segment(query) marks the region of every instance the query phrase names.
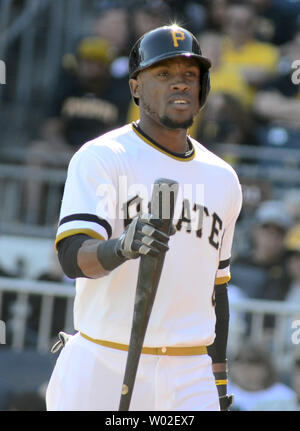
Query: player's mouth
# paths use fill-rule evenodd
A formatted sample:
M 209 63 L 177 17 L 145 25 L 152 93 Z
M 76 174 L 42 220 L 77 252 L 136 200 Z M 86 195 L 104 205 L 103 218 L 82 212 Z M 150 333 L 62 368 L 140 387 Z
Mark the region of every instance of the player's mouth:
M 176 109 L 183 110 L 188 109 L 191 103 L 190 100 L 186 98 L 179 97 L 175 98 L 173 97 L 169 99 L 168 104 L 169 104 Z

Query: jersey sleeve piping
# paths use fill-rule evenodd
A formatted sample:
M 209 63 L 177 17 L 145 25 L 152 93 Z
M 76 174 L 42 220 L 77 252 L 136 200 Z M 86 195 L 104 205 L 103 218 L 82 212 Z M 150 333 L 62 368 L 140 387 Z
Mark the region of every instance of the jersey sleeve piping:
M 103 236 L 96 232 L 90 229 L 69 229 L 71 230 L 67 230 L 57 235 L 55 242 L 55 247 L 57 251 L 57 249 L 58 243 L 62 240 L 73 235 L 80 234 L 85 234 L 95 239 L 105 240 L 105 238 Z
M 228 275 L 227 275 L 223 277 L 217 277 L 215 281 L 215 285 L 221 285 L 227 283 L 228 283 L 231 278 L 230 274 Z
M 219 264 L 218 269 L 224 269 L 229 266 L 230 262 L 230 258 L 228 258 L 228 259 L 220 261 Z
M 104 219 L 100 218 L 97 216 L 93 214 L 83 213 L 79 213 L 77 214 L 73 214 L 62 218 L 59 223 L 59 227 L 66 223 L 68 223 L 74 221 L 85 221 L 95 223 L 103 227 L 106 231 L 109 240 L 112 234 L 112 229 L 109 223 Z

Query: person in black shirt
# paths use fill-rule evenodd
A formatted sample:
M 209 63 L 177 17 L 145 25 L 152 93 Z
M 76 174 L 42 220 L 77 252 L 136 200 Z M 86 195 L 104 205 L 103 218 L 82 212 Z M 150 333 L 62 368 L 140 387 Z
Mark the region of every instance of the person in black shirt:
M 76 50 L 76 55 L 66 55 L 63 60 L 63 68 L 59 77 L 52 101 L 50 102 L 48 115 L 41 129 L 41 139 L 31 144 L 28 152 L 27 165 L 40 167 L 47 166 L 58 168 L 65 168 L 73 154 L 86 142 L 91 140 L 104 133 L 123 124 L 126 118 L 130 96 L 127 82 L 129 77 L 115 78 L 111 75 L 110 68 L 113 58 L 110 46 L 107 41 L 98 37 L 87 37 L 80 41 Z M 41 222 L 43 215 L 40 210 L 44 206 L 42 202 L 41 186 L 38 182 L 28 181 L 25 192 L 25 221 L 32 224 Z

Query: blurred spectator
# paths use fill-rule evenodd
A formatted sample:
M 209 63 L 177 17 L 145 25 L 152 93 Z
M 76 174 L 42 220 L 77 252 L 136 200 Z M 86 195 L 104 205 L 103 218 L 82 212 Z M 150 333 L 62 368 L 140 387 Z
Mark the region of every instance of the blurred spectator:
M 291 288 L 290 282 L 291 280 L 287 265 L 288 265 L 288 256 L 286 252 L 285 241 L 285 235 L 291 227 L 293 222 L 291 217 L 282 201 L 268 200 L 261 203 L 254 214 L 253 224 L 249 226 L 248 235 L 244 235 L 244 238 L 239 235 L 238 242 L 242 240 L 248 243 L 248 249 L 241 250 L 233 256 L 231 270 L 231 279 L 230 283 L 239 287 L 244 293 L 246 297 L 270 301 L 282 301 L 286 300 Z M 276 316 L 271 313 L 266 313 L 263 317 L 262 324 L 263 338 L 267 344 L 274 335 L 276 320 Z M 252 319 L 252 313 L 244 313 L 245 331 L 246 336 L 251 333 L 253 320 Z M 288 336 L 290 340 L 290 328 Z
M 300 223 L 300 190 L 297 188 L 293 188 L 295 189 L 291 189 L 287 190 L 285 194 L 284 193 L 283 201 L 289 213 L 292 218 L 294 223 L 296 224 Z
M 242 104 L 248 108 L 252 101 L 252 95 L 248 85 L 241 72 L 235 65 L 222 61 L 222 53 L 224 42 L 223 36 L 215 32 L 205 32 L 200 34 L 198 38 L 203 55 L 207 57 L 211 60 L 212 66 L 210 70 L 211 89 L 211 93 L 220 92 L 228 94 L 234 97 Z
M 257 15 L 256 26 L 256 34 L 259 39 L 266 42 L 277 45 L 280 45 L 285 43 L 292 39 L 296 28 L 297 11 L 298 10 L 290 7 L 292 2 L 284 1 L 285 2 L 280 2 L 272 0 L 249 0 L 255 9 Z
M 114 57 L 128 56 L 130 49 L 130 40 L 131 38 L 128 12 L 126 8 L 120 5 L 116 6 L 112 5 L 111 7 L 108 6 L 102 10 L 99 15 L 94 21 L 92 31 L 93 34 L 108 41 L 114 52 Z
M 228 338 L 228 342 L 227 347 L 228 357 L 234 357 L 236 354 L 240 345 L 241 339 L 245 336 L 247 329 L 245 317 L 245 312 L 236 311 L 233 304 L 238 303 L 242 300 L 247 298 L 247 296 L 243 290 L 239 287 L 230 282 L 228 286 L 228 297 L 230 309 L 229 330 L 230 335 Z
M 289 411 L 296 398 L 296 393 L 287 385 L 281 382 L 271 355 L 264 347 L 257 344 L 245 343 L 240 349 L 230 366 L 230 378 L 228 386 L 228 393 L 234 393 L 234 404 L 232 410 L 253 411 Z
M 50 109 L 49 117 L 43 128 L 43 137 L 52 143 L 61 142 L 70 146 L 68 150 L 75 151 L 84 143 L 104 133 L 122 122 L 125 114 L 130 93 L 125 86 L 120 88 L 120 83 L 118 79 L 112 79 L 110 72 L 110 67 L 113 57 L 110 46 L 106 40 L 95 37 L 88 37 L 79 42 L 76 56 L 68 55 L 63 60 L 64 70 L 59 80 Z
M 253 105 L 253 109 L 260 123 L 257 134 L 260 144 L 275 147 L 299 148 L 300 130 L 300 87 L 292 76 L 298 72 L 293 68 L 293 61 L 299 59 L 300 47 L 300 20 L 293 39 L 287 44 L 281 47 L 281 59 L 279 65 L 279 75 L 265 82 L 256 96 Z
M 145 33 L 157 27 L 165 25 L 169 25 L 171 21 L 171 10 L 166 3 L 161 0 L 153 0 L 151 1 L 147 1 L 142 3 L 138 2 L 132 9 L 131 23 L 133 26 L 134 36 L 135 41 Z
M 291 405 L 290 410 L 295 411 L 300 411 L 300 351 L 298 351 L 295 355 L 295 357 L 292 369 L 290 381 L 290 386 L 292 387 L 295 392 L 297 397 L 295 401 Z
M 300 304 L 300 224 L 297 224 L 290 229 L 287 234 L 285 240 L 285 245 L 287 252 L 287 270 L 291 281 L 290 282 L 289 291 L 286 298 L 286 301 L 297 304 Z
M 204 108 L 200 113 L 197 126 L 197 139 L 210 150 L 214 150 L 213 145 L 220 144 L 255 145 L 252 135 L 252 119 L 246 108 L 232 95 L 221 92 L 213 92 L 210 96 Z M 238 162 L 239 158 L 230 154 L 222 154 L 222 158 L 232 165 Z
M 250 231 L 250 246 L 248 251 L 245 255 L 237 256 L 232 266 L 231 275 L 232 277 L 231 282 L 241 287 L 250 298 L 274 300 L 284 300 L 289 290 L 289 279 L 286 267 L 286 257 L 284 243 L 285 234 L 291 226 L 292 220 L 285 207 L 281 201 L 274 201 L 270 201 L 262 202 L 255 213 L 254 223 Z M 266 316 L 267 323 L 273 320 L 267 318 L 272 316 Z
M 287 233 L 285 240 L 285 245 L 287 256 L 286 260 L 287 262 L 287 270 L 290 280 L 289 289 L 286 297 L 285 302 L 292 305 L 300 306 L 300 223 L 293 226 Z M 300 313 L 296 313 L 294 312 L 292 316 L 287 319 L 286 326 L 286 351 L 295 354 L 295 344 L 293 341 L 293 334 L 296 328 L 294 327 L 293 323 L 300 320 Z M 300 392 L 300 385 L 298 389 Z
M 185 28 L 189 29 L 194 35 L 200 32 L 205 30 L 206 26 L 206 15 L 205 4 L 199 4 L 204 2 L 197 0 L 193 1 L 191 0 L 186 2 L 184 9 L 182 7 L 182 2 L 180 2 L 180 7 L 178 15 L 178 19 L 175 19 L 175 22 L 179 22 L 179 25 L 186 22 L 186 25 L 183 24 Z
M 253 8 L 249 4 L 245 4 L 230 5 L 227 10 L 224 31 L 227 37 L 223 47 L 223 52 L 222 61 L 235 66 L 239 69 L 247 82 L 251 87 L 254 95 L 256 88 L 263 84 L 264 81 L 276 72 L 278 60 L 278 52 L 275 46 L 270 44 L 258 41 L 255 37 L 255 28 L 256 16 Z
M 224 29 L 225 22 L 227 11 L 230 1 L 228 0 L 205 0 L 204 3 L 206 10 L 206 29 L 218 32 L 218 33 L 222 33 Z
M 296 59 L 299 59 L 300 36 L 300 35 L 300 9 L 297 17 L 296 24 L 293 36 L 287 43 L 280 46 L 281 55 L 285 58 L 286 58 L 291 62 Z
M 111 47 L 114 58 L 111 64 L 110 71 L 112 77 L 121 79 L 122 77 L 125 81 L 128 88 L 128 57 L 134 34 L 133 26 L 129 23 L 130 11 L 134 1 L 132 0 L 126 5 L 121 2 L 104 2 L 100 7 L 100 13 L 93 23 L 92 28 L 93 34 L 107 41 Z
M 196 34 L 204 29 L 205 25 L 206 13 L 203 0 L 161 0 L 166 4 L 167 4 L 172 13 L 171 18 L 171 22 L 174 22 L 181 26 L 189 30 L 194 34 Z M 147 0 L 150 2 L 152 0 Z
M 198 114 L 195 124 L 191 130 L 191 135 L 195 137 L 206 146 L 213 150 L 212 145 L 221 144 L 255 145 L 253 119 L 251 114 L 250 107 L 252 100 L 252 94 L 248 85 L 239 69 L 233 65 L 222 61 L 223 37 L 219 34 L 215 32 L 206 32 L 199 35 L 199 41 L 203 54 L 211 60 L 212 64 L 210 71 L 211 93 L 206 105 L 202 111 Z M 239 161 L 237 157 L 226 155 L 221 156 L 229 163 L 233 165 Z
M 123 123 L 126 117 L 130 95 L 128 83 L 111 76 L 110 67 L 113 58 L 109 45 L 105 40 L 94 37 L 88 37 L 80 41 L 77 47 L 76 56 L 70 54 L 63 59 L 64 70 L 59 79 L 49 111 L 48 118 L 42 126 L 41 135 L 41 140 L 33 143 L 28 150 L 27 165 L 36 167 L 49 166 L 56 167 L 66 167 L 73 153 L 84 143 Z M 33 180 L 27 182 L 24 199 L 26 223 L 40 223 L 43 216 L 41 209 L 45 198 L 39 182 Z

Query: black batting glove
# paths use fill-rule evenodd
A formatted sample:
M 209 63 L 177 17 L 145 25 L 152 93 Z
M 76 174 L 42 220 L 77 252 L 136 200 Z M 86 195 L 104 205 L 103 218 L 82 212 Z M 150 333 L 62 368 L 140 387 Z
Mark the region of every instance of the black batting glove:
M 143 255 L 157 256 L 161 253 L 168 251 L 169 247 L 168 248 L 169 235 L 168 235 L 158 229 L 162 226 L 162 220 L 156 219 L 150 214 L 143 214 L 143 215 L 135 217 L 128 226 L 116 243 L 115 252 L 118 256 L 121 256 L 127 259 L 135 259 Z M 174 229 L 173 227 L 170 234 L 174 234 Z
M 220 408 L 221 411 L 228 411 L 233 404 L 234 398 L 233 394 L 229 395 L 227 393 L 227 374 L 226 370 L 221 372 L 214 372 L 216 386 L 218 391 Z

